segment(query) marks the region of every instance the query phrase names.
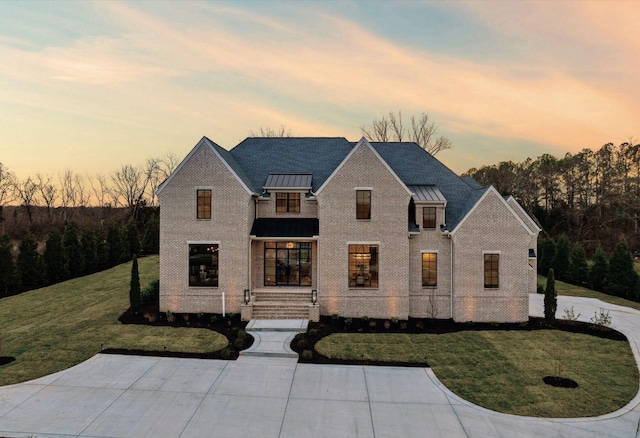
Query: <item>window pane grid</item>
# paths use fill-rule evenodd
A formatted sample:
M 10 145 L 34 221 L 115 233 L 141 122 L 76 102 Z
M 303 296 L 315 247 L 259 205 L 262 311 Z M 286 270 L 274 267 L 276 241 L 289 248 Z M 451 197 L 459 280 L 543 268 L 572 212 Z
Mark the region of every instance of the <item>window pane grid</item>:
M 422 253 L 422 286 L 437 286 L 437 253 Z
M 276 193 L 276 212 L 292 212 L 296 213 L 300 212 L 300 193 Z
M 356 190 L 356 205 L 357 219 L 370 219 L 371 215 L 371 191 L 367 190 Z
M 211 219 L 211 190 L 197 190 L 197 219 Z
M 366 287 L 373 288 L 378 287 L 378 245 L 361 245 L 353 244 L 349 246 L 349 264 L 348 268 L 349 280 L 349 287 Z
M 484 254 L 484 288 L 499 288 L 499 254 Z
M 423 228 L 435 228 L 436 226 L 436 208 L 434 207 L 423 207 Z
M 191 244 L 189 247 L 189 286 L 206 287 L 218 287 L 218 244 Z

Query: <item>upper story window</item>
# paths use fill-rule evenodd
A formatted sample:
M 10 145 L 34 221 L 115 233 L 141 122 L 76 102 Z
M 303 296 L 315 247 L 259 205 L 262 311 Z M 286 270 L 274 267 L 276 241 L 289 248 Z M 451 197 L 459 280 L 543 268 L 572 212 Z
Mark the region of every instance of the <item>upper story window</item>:
M 437 253 L 422 253 L 422 286 L 435 287 L 437 286 Z
M 276 212 L 281 212 L 300 213 L 300 193 L 282 192 L 277 192 L 276 195 Z
M 484 288 L 499 288 L 499 254 L 484 254 Z
M 431 228 L 432 229 L 436 227 L 436 207 L 423 207 L 423 229 L 427 229 Z
M 356 190 L 356 219 L 371 219 L 371 190 Z
M 197 219 L 211 219 L 211 189 L 197 189 Z

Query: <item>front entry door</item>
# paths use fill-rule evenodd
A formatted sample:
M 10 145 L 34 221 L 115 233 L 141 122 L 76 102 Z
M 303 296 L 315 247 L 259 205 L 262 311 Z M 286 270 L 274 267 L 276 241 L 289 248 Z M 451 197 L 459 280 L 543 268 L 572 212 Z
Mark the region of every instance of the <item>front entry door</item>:
M 265 286 L 311 286 L 311 242 L 265 242 L 264 270 L 265 274 Z

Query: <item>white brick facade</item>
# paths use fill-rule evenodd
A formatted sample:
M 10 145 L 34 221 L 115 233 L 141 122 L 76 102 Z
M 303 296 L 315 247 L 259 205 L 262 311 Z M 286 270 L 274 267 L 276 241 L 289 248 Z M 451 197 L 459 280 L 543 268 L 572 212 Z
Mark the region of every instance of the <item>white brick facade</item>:
M 317 290 L 319 312 L 323 315 L 338 314 L 345 317 L 398 318 L 416 317 L 452 319 L 459 321 L 525 321 L 528 317 L 528 293 L 535 290 L 535 258 L 531 258 L 529 249 L 534 248 L 539 229 L 513 198 L 504 199 L 492 188 L 485 189 L 453 227 L 447 224 L 451 201 L 427 202 L 417 200 L 406 186 L 420 182 L 403 180 L 372 145 L 364 139 L 350 147 L 350 151 L 316 191 L 300 191 L 300 211 L 295 213 L 276 213 L 275 190 L 263 191 L 237 170 L 242 163 L 230 164 L 227 153 L 204 138 L 160 188 L 160 310 L 184 313 L 222 312 L 222 296 L 224 292 L 226 312 L 250 314 L 247 306 L 243 307 L 243 290 L 289 290 L 285 287 L 265 286 L 265 242 L 280 241 L 307 242 L 311 244 L 311 283 L 295 290 Z M 189 243 L 216 243 L 219 251 L 218 287 L 189 287 Z M 349 272 L 349 244 L 377 245 L 378 281 L 374 287 L 355 287 Z M 254 221 L 267 218 L 271 220 L 316 219 L 320 229 L 317 235 L 270 237 L 251 236 Z M 499 254 L 499 288 L 484 288 L 484 253 Z M 422 253 L 437 254 L 437 285 L 422 286 Z M 200 188 L 211 189 L 212 218 L 196 220 L 196 190 Z M 371 191 L 371 219 L 356 219 L 356 193 L 358 189 Z M 422 228 L 423 206 L 436 206 L 436 228 Z M 408 211 L 413 195 L 417 229 L 409 223 L 413 215 Z M 470 192 L 481 189 L 464 186 Z

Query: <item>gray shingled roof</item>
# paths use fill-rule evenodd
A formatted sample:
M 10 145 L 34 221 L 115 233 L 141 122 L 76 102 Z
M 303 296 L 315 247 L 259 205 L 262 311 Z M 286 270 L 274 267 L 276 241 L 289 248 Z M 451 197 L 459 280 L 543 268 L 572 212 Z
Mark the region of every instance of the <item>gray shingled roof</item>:
M 290 138 L 247 138 L 230 151 L 226 151 L 213 143 L 219 152 L 251 190 L 261 194 L 270 175 L 312 174 L 311 188 L 314 192 L 320 187 L 349 153 L 357 143 L 341 138 Z M 434 187 L 432 196 L 445 198 L 447 202 L 446 212 L 447 228 L 452 231 L 487 189 L 468 177 L 461 178 L 415 143 L 399 142 L 371 142 L 374 148 L 407 186 Z M 439 190 L 439 196 L 434 190 Z
M 260 194 L 270 173 L 291 174 L 309 173 L 313 175 L 312 190 L 317 190 L 337 167 L 351 150 L 353 145 L 344 138 L 302 138 L 291 137 L 287 138 L 248 138 L 232 149 L 230 153 L 238 163 L 242 163 L 242 167 L 251 180 L 251 189 Z

